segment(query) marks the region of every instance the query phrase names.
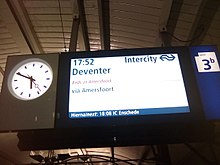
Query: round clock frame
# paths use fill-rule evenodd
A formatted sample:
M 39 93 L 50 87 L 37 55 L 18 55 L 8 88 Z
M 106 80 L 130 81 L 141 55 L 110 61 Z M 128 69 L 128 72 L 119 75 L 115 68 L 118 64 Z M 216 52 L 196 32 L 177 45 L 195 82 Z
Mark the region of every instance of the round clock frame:
M 9 74 L 8 79 L 7 85 L 10 92 L 15 98 L 22 100 L 32 100 L 40 97 L 41 96 L 48 90 L 52 83 L 53 79 L 53 72 L 51 67 L 45 60 L 38 58 L 30 58 L 20 62 L 16 65 L 14 67 Z

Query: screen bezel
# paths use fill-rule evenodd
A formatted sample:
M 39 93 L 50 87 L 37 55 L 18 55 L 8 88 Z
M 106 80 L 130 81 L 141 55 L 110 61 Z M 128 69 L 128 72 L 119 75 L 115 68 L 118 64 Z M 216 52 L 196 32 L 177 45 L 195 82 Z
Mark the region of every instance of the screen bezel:
M 69 52 L 61 53 L 59 59 L 59 69 L 57 93 L 56 119 L 55 124 L 55 128 L 64 128 L 97 127 L 107 127 L 112 128 L 137 125 L 148 126 L 164 124 L 171 124 L 175 123 L 184 124 L 198 122 L 204 120 L 203 108 L 201 102 L 195 77 L 193 73 L 193 68 L 191 60 L 190 52 L 188 47 L 174 47 L 170 48 L 166 47 L 167 48 L 147 48 L 127 49 L 117 50 L 103 51 L 81 52 Z M 70 63 L 71 59 L 84 58 L 108 57 L 121 56 L 149 55 L 158 54 L 164 54 L 167 53 L 177 53 L 179 58 L 182 73 L 185 86 L 190 109 L 190 113 L 168 114 L 159 114 L 139 116 L 131 116 L 109 117 L 87 118 L 77 118 L 71 119 L 68 114 L 69 98 L 69 91 L 70 69 Z

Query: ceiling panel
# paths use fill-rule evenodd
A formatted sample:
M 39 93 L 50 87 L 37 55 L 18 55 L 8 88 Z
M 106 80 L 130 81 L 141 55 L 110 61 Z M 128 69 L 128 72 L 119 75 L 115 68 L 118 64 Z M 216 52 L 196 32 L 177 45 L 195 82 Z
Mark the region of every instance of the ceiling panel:
M 37 15 L 31 14 L 33 15 L 29 15 L 30 20 L 35 21 L 33 20 L 42 21 L 40 20 L 45 21 L 49 21 L 47 20 L 52 21 L 56 21 L 60 22 L 60 19 L 59 14 L 52 14 L 54 15 L 48 14 L 43 14 L 39 15 L 38 13 Z M 62 20 L 65 21 L 70 21 L 71 23 L 72 19 L 72 15 L 71 14 L 65 15 L 62 14 Z
M 48 14 L 53 15 L 53 14 L 57 15 L 58 12 L 59 14 L 59 8 L 57 6 L 55 7 L 44 6 L 40 7 L 35 7 L 29 6 L 28 9 L 28 13 L 31 15 L 39 15 L 43 14 L 47 15 Z M 65 7 L 62 7 L 62 13 L 63 15 L 68 14 L 72 14 L 72 8 L 69 6 Z M 25 2 L 24 2 L 25 4 L 27 3 Z
M 30 1 L 32 2 L 25 0 L 23 2 L 28 14 L 34 30 L 42 47 L 43 51 L 47 53 L 58 52 L 62 52 L 69 47 L 69 43 L 72 23 L 73 14 L 72 9 L 72 3 L 70 0 L 66 0 L 54 1 L 55 0 L 39 1 L 40 0 Z
M 12 55 L 16 55 L 20 54 L 20 51 L 18 47 L 11 34 L 8 30 L 6 26 L 2 20 L 0 18 L 0 68 L 3 72 L 5 69 L 6 62 L 7 60 L 7 56 Z M 0 92 L 1 90 L 3 80 L 3 76 L 1 72 L 0 73 Z
M 216 45 L 218 46 L 218 50 L 220 50 L 220 7 L 219 7 L 215 15 L 208 31 L 207 30 L 207 35 L 205 36 L 203 40 L 203 44 L 211 44 Z M 212 10 L 211 8 L 210 10 Z
M 23 0 L 23 1 L 25 4 L 26 8 L 30 7 L 33 8 L 37 8 L 35 7 L 42 8 L 57 8 L 58 4 L 58 1 L 56 0 L 30 0 L 32 1 L 28 0 Z M 70 5 L 70 1 L 68 0 L 60 0 L 61 4 L 61 7 L 71 7 Z
M 115 3 L 124 5 L 131 6 L 132 6 L 136 8 L 137 9 L 136 11 L 140 9 L 138 8 L 145 7 L 152 8 L 156 8 L 161 9 L 163 5 L 163 0 L 140 0 L 136 1 L 130 0 L 120 0 L 112 2 Z
M 20 52 L 18 46 L 17 46 L 15 41 L 14 40 L 12 35 L 11 34 L 8 30 L 6 26 L 3 21 L 0 20 L 0 25 L 1 29 L 0 34 L 0 41 L 1 39 L 0 46 L 0 58 L 2 54 L 3 55 L 8 55 L 17 53 L 18 55 Z
M 110 2 L 110 25 L 111 43 L 114 48 L 128 48 L 147 47 L 151 47 L 155 45 L 155 38 L 158 37 L 159 31 L 159 27 L 161 10 L 163 3 L 162 1 L 148 1 L 149 3 L 142 1 L 138 1 L 138 3 L 135 1 L 128 1 L 120 0 L 118 1 Z
M 43 20 L 32 20 L 32 25 L 35 27 L 61 27 L 61 21 L 57 21 L 49 20 L 45 21 L 47 20 L 41 21 Z M 63 26 L 67 29 L 71 29 L 72 21 L 63 21 Z
M 179 39 L 180 40 L 176 40 L 174 37 L 172 41 L 172 46 L 181 46 L 186 44 L 188 42 L 180 42 L 183 41 L 187 41 L 190 34 L 191 29 L 193 25 L 195 19 L 196 19 L 200 5 L 202 1 L 203 0 L 198 0 L 192 1 L 188 0 L 184 0 L 180 11 L 179 14 L 179 16 L 174 33 L 173 34 L 175 37 Z
M 136 2 L 134 0 L 133 3 L 129 3 L 125 1 L 111 1 L 112 6 L 114 6 L 113 10 L 117 11 L 121 11 L 122 7 L 124 12 L 129 12 L 141 14 L 145 13 L 146 15 L 153 16 L 158 16 L 159 11 L 160 13 L 161 7 L 162 6 L 158 7 L 150 7 L 145 4 L 146 5 L 136 4 L 138 5 L 133 4 Z

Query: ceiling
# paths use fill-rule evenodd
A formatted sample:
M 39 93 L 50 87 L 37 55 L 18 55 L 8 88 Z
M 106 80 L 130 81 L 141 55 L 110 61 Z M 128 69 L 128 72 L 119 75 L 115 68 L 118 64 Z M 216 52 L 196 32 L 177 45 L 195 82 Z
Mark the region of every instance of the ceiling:
M 7 58 L 9 56 L 31 54 L 44 54 L 57 52 L 74 51 L 88 51 L 117 49 L 174 46 L 213 44 L 220 48 L 220 0 L 128 0 L 0 0 L 0 89 L 2 84 Z M 29 157 L 29 151 L 19 151 L 17 147 L 18 140 L 15 133 L 0 133 L 0 160 L 13 164 L 22 164 L 36 162 Z M 114 152 L 116 157 L 123 160 L 132 159 L 132 164 L 144 164 L 142 160 L 147 155 L 150 157 L 154 156 L 152 147 L 141 146 L 137 147 L 115 147 Z M 171 154 L 175 154 L 175 158 L 172 159 L 173 164 L 184 164 L 183 159 L 187 165 L 193 162 L 192 155 L 192 151 L 181 145 L 170 145 L 169 147 Z M 80 155 L 88 153 L 99 154 L 112 157 L 112 148 L 97 148 L 95 149 L 77 149 L 71 152 Z M 69 150 L 57 150 L 56 153 L 68 153 Z M 46 151 L 42 151 L 44 155 L 49 153 Z M 177 152 L 180 147 L 182 153 Z M 155 164 L 148 161 L 146 164 Z M 201 145 L 199 147 L 203 149 L 206 148 Z

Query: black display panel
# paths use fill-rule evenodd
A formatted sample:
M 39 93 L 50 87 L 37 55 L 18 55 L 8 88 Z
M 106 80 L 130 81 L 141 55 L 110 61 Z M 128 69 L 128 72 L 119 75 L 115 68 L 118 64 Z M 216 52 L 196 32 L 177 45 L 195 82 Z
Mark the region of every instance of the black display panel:
M 89 52 L 61 53 L 59 61 L 59 78 L 58 87 L 56 128 L 92 127 L 117 127 L 133 125 L 143 125 L 143 126 L 155 124 L 182 123 L 189 123 L 198 122 L 203 120 L 203 111 L 193 71 L 189 49 L 186 47 L 176 47 L 172 48 L 131 49 L 121 50 L 103 51 Z

